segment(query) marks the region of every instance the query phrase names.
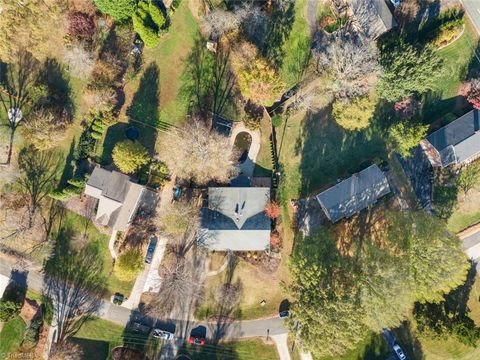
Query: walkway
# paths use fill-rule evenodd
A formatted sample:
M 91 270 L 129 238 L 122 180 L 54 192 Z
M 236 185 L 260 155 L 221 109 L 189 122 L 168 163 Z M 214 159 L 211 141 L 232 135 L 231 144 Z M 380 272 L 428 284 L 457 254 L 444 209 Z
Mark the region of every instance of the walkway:
M 114 247 L 117 235 L 117 231 L 116 230 L 112 230 L 112 234 L 111 234 L 108 247 L 112 258 L 115 259 L 117 258 L 117 255 L 115 250 Z
M 234 124 L 230 138 L 230 142 L 233 148 L 233 146 L 236 138 L 239 133 L 245 132 L 251 135 L 252 141 L 249 150 L 247 159 L 241 164 L 239 166 L 241 174 L 240 175 L 247 177 L 252 177 L 254 172 L 255 164 L 256 159 L 260 149 L 261 137 L 259 130 L 251 130 L 246 127 L 242 122 Z
M 287 337 L 288 339 L 288 334 L 278 334 L 280 335 L 275 335 L 271 336 L 272 340 L 275 342 L 280 360 L 289 360 L 291 359 L 290 354 L 288 348 Z

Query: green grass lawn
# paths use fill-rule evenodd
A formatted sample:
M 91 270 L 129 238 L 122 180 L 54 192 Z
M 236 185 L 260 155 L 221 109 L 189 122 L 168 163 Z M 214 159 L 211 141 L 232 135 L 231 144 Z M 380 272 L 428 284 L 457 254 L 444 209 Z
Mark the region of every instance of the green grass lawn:
M 380 334 L 371 334 L 368 336 L 366 336 L 365 340 L 358 345 L 357 348 L 348 352 L 344 355 L 339 357 L 333 357 L 323 358 L 320 360 L 360 360 L 358 359 L 367 360 L 383 360 L 388 358 L 391 353 L 390 349 L 388 345 Z
M 63 220 L 63 225 L 73 230 L 76 235 L 86 233 L 88 236 L 89 242 L 92 246 L 96 246 L 100 255 L 104 261 L 104 274 L 108 280 L 107 285 L 107 295 L 108 297 L 118 291 L 128 297 L 135 281 L 123 281 L 117 278 L 112 270 L 113 268 L 112 259 L 108 248 L 109 236 L 103 234 L 88 220 L 70 211 L 66 210 Z
M 187 103 L 180 93 L 182 83 L 181 79 L 185 66 L 185 61 L 193 45 L 198 32 L 198 27 L 191 13 L 188 5 L 189 1 L 182 1 L 172 18 L 172 24 L 168 32 L 157 47 L 153 49 L 145 49 L 144 54 L 145 69 L 152 62 L 156 64 L 159 70 L 159 96 L 158 113 L 161 121 L 173 124 L 181 123 L 184 119 L 187 112 Z M 127 104 L 133 98 L 134 94 L 137 90 L 141 73 L 138 78 L 127 84 L 126 89 Z
M 279 358 L 274 343 L 267 344 L 261 339 L 254 339 L 243 340 L 234 342 L 221 343 L 218 345 L 212 345 L 207 343 L 205 346 L 193 348 L 194 347 L 189 346 L 179 352 L 182 353 L 187 354 L 194 360 L 212 360 L 219 359 L 226 360 L 230 359 L 241 360 L 273 360 Z
M 9 355 L 15 352 L 19 347 L 22 341 L 26 326 L 23 320 L 18 316 L 16 316 L 5 324 L 3 329 L 0 334 L 0 359 L 5 359 L 9 358 Z
M 261 129 L 260 127 L 261 134 L 261 143 L 260 150 L 255 161 L 254 176 L 263 177 L 267 177 L 271 176 L 272 164 L 272 158 L 270 144 L 270 140 L 271 130 L 270 123 L 267 118 L 264 117 L 261 121 Z

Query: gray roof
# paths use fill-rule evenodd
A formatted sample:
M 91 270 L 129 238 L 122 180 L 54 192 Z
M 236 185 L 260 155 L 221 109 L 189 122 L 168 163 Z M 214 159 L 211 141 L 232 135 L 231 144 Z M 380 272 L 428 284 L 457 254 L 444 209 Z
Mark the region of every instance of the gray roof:
M 376 202 L 381 197 L 389 193 L 390 189 L 387 178 L 377 165 L 374 164 L 354 175 L 333 186 L 316 196 L 316 198 L 324 210 L 328 218 L 333 222 L 335 222 L 343 218 L 348 217 Z
M 202 208 L 202 235 L 200 239 L 211 250 L 224 251 L 228 250 L 239 251 L 256 251 L 268 249 L 270 239 L 271 220 L 265 215 L 264 209 L 270 198 L 270 188 L 234 187 L 212 187 L 208 189 L 208 208 Z
M 390 9 L 385 1 L 386 0 L 347 0 L 358 22 L 367 36 L 374 39 L 376 38 L 385 32 L 397 26 L 397 24 Z
M 90 176 L 85 188 L 85 194 L 99 199 L 96 218 L 103 225 L 108 226 L 116 230 L 125 230 L 133 218 L 137 210 L 139 201 L 145 188 L 141 185 L 137 184 L 127 175 L 114 171 L 110 171 L 97 166 Z
M 480 126 L 479 111 L 475 109 L 469 112 L 445 126 L 432 133 L 426 138 L 431 145 L 439 152 L 441 158 L 442 166 L 447 166 L 454 163 L 459 164 L 479 154 L 480 154 Z

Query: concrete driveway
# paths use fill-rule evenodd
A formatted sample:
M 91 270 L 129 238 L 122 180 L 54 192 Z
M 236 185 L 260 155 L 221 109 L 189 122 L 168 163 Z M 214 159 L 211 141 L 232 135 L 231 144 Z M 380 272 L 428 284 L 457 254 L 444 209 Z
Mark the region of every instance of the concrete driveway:
M 247 159 L 243 163 L 239 165 L 240 171 L 240 175 L 248 178 L 252 177 L 254 171 L 256 158 L 259 152 L 260 148 L 260 142 L 261 136 L 259 130 L 250 130 L 241 122 L 234 125 L 230 139 L 230 142 L 233 148 L 233 146 L 236 138 L 239 133 L 245 132 L 250 134 L 252 141 L 249 150 Z

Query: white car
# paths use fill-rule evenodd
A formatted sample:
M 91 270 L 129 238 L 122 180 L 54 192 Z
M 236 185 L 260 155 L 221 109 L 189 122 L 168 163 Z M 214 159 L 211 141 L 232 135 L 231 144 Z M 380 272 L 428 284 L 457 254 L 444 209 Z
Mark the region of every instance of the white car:
M 400 346 L 397 344 L 396 343 L 393 347 L 393 349 L 395 352 L 395 353 L 400 360 L 406 360 L 407 358 Z
M 170 332 L 159 329 L 154 329 L 152 332 L 152 336 L 156 338 L 160 338 L 166 340 L 173 340 L 174 338 L 174 334 Z
M 401 0 L 390 0 L 390 1 L 393 5 L 395 8 L 399 6 L 401 2 Z

